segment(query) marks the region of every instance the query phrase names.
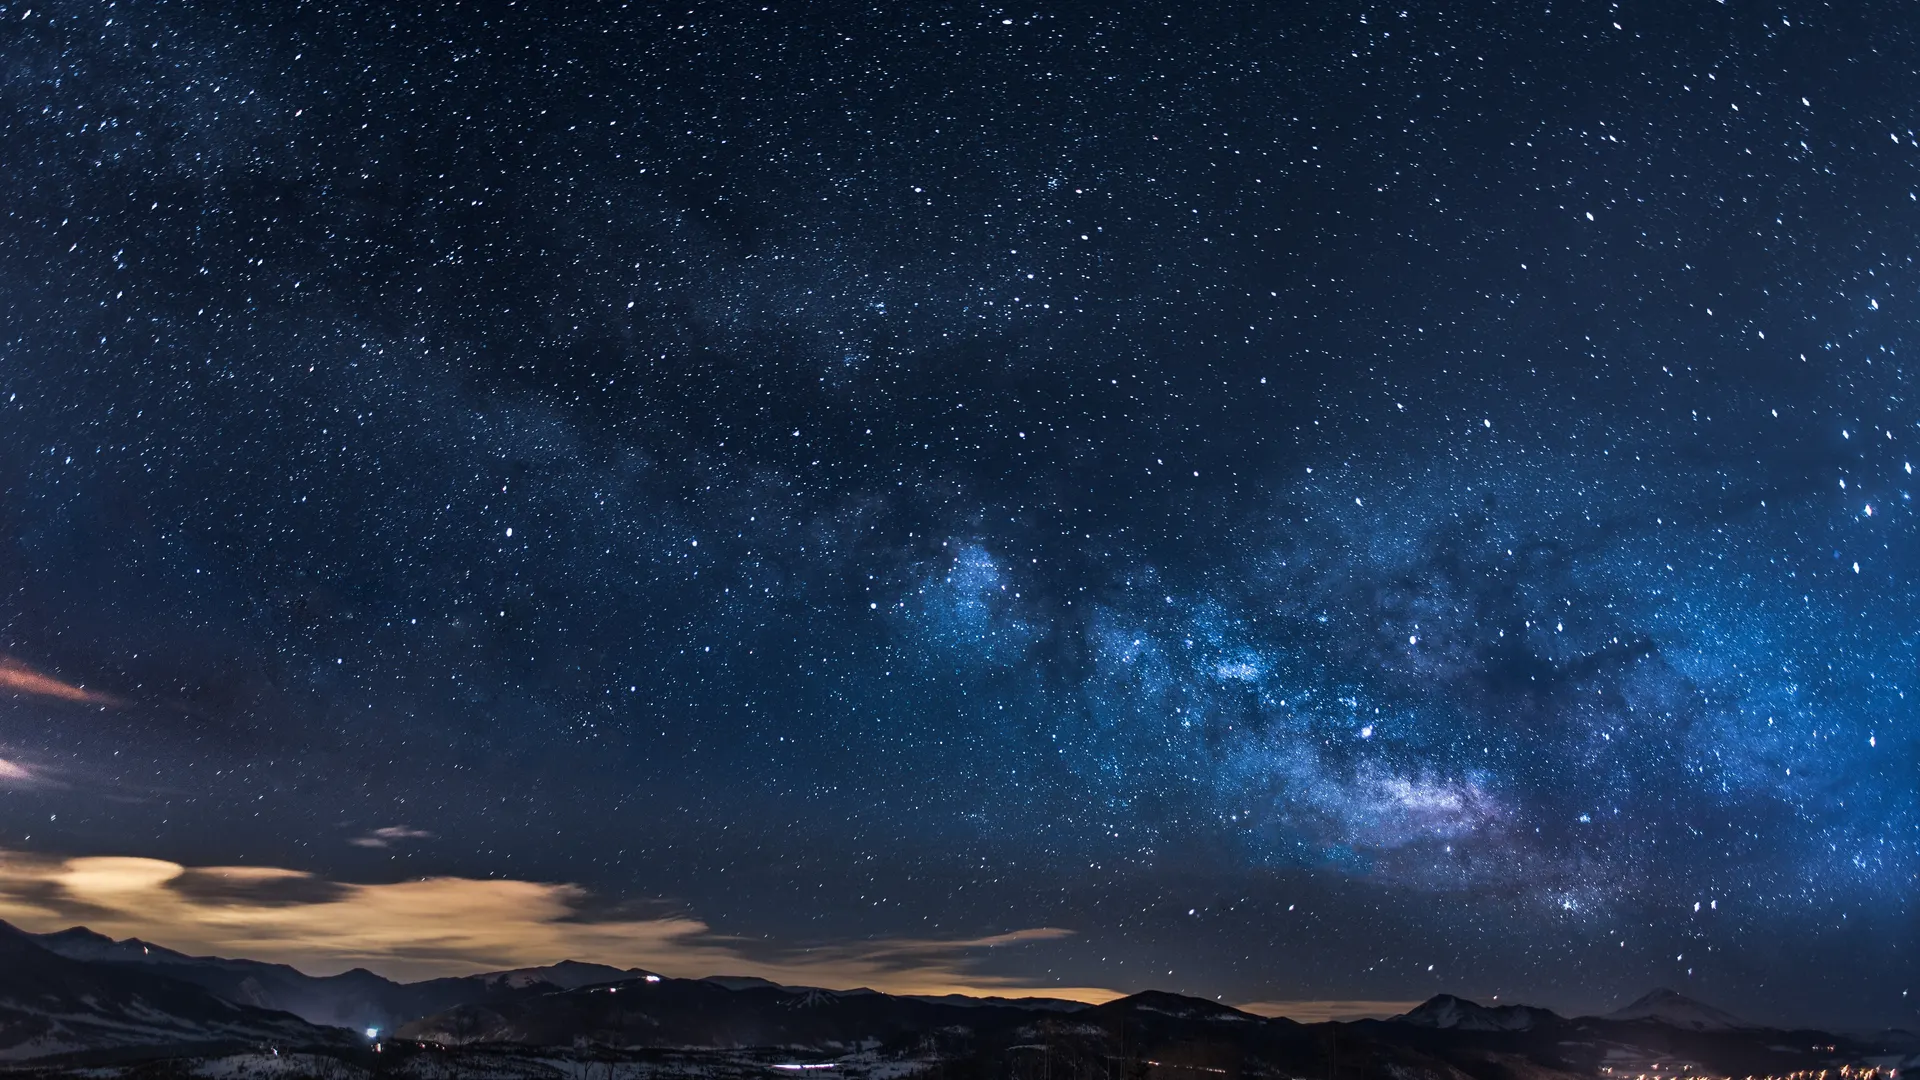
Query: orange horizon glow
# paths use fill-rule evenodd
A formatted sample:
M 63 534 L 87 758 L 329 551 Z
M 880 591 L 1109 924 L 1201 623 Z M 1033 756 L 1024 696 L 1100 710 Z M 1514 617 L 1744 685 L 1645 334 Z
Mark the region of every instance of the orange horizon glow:
M 1364 1019 L 1382 1019 L 1405 1014 L 1422 1003 L 1413 1000 L 1337 999 L 1299 999 L 1245 1002 L 1234 1006 L 1242 1011 L 1265 1017 L 1282 1017 L 1302 1023 L 1315 1023 Z

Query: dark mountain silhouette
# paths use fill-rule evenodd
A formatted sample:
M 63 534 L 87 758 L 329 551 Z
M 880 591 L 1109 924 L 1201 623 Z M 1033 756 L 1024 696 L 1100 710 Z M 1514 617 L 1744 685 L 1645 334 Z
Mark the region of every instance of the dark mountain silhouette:
M 521 995 L 644 976 L 649 972 L 567 960 L 555 965 L 401 984 L 358 967 L 334 976 L 310 976 L 288 965 L 251 960 L 193 956 L 134 938 L 116 940 L 83 927 L 74 928 L 32 937 L 48 950 L 73 960 L 144 968 L 201 987 L 233 1002 L 292 1013 L 314 1024 L 387 1031 L 413 1019 L 470 1002 L 506 999 Z
M 1443 994 L 1392 1020 L 1307 1025 L 1253 1015 L 1213 1001 L 1150 990 L 1094 1006 L 1057 1000 L 895 996 L 865 988 L 842 990 L 780 985 L 749 976 L 678 980 L 581 961 L 403 985 L 362 970 L 314 978 L 285 965 L 188 955 L 138 940 L 116 941 L 82 929 L 30 936 L 0 922 L 0 1060 L 33 1061 L 46 1077 L 77 1069 L 277 1048 L 389 1069 L 416 1057 L 431 1076 L 555 1077 L 555 1060 L 635 1062 L 662 1075 L 753 1076 L 796 1057 L 843 1066 L 849 1079 L 933 1069 L 940 1077 L 1137 1077 L 1141 1080 L 1226 1080 L 1256 1076 L 1328 1077 L 1332 1080 L 1600 1080 L 1621 1075 L 1777 1076 L 1911 1054 L 1915 1037 L 1905 1031 L 1854 1040 L 1821 1032 L 1754 1028 L 1711 1006 L 1660 990 L 1609 1016 L 1569 1018 L 1523 1004 L 1490 1006 Z M 287 1002 L 362 1030 L 391 1017 L 407 1018 L 375 1048 L 362 1032 L 315 1024 L 262 1002 Z
M 984 1006 L 998 1006 L 1065 1013 L 1081 1011 L 1089 1007 L 1085 1002 L 1063 999 L 1039 997 L 1010 998 L 995 996 L 974 997 L 958 994 L 942 995 L 907 995 L 912 1000 L 968 1008 Z
M 826 1060 L 860 1050 L 943 1061 L 962 1059 L 1018 1075 L 1036 1072 L 1019 1063 L 1022 1054 L 1042 1055 L 1035 1068 L 1099 1075 L 1116 1060 L 1132 1060 L 1169 1080 L 1190 1074 L 1391 1077 L 1425 1076 L 1437 1080 L 1550 1080 L 1611 1075 L 1606 1069 L 1674 1075 L 1779 1075 L 1860 1060 L 1890 1049 L 1816 1032 L 1787 1032 L 1740 1027 L 1698 1028 L 1691 1023 L 1707 1006 L 1637 1010 L 1630 1018 L 1566 1018 L 1546 1009 L 1515 1005 L 1491 1007 L 1443 994 L 1395 1020 L 1309 1025 L 1251 1015 L 1218 1003 L 1154 990 L 1079 1009 L 1049 1009 L 1016 1003 L 963 1005 L 877 993 L 785 987 L 750 979 L 662 980 L 607 984 L 501 1002 L 466 1005 L 404 1026 L 401 1037 L 457 1047 L 592 1048 L 615 1054 L 697 1049 L 715 1053 L 765 1047 Z
M 1455 1029 L 1467 1031 L 1526 1031 L 1542 1025 L 1564 1023 L 1563 1019 L 1549 1010 L 1525 1005 L 1484 1006 L 1452 995 L 1436 995 L 1413 1010 L 1395 1019 L 1403 1023 L 1438 1029 Z
M 730 979 L 637 979 L 507 1001 L 468 1004 L 400 1027 L 399 1037 L 450 1044 L 503 1043 L 531 1046 L 570 1046 L 582 1042 L 618 1047 L 803 1047 L 822 1052 L 842 1051 L 872 1041 L 886 1042 L 950 1026 L 1007 1026 L 1030 1018 L 1034 1010 L 1005 1006 L 980 1005 L 961 1007 L 865 991 L 841 992 L 810 988 L 786 988 L 759 980 Z
M 655 974 L 639 968 L 622 969 L 609 965 L 576 961 L 568 959 L 549 966 L 514 969 L 452 979 L 430 980 L 430 983 L 457 982 L 490 986 L 531 987 L 543 986 L 570 989 L 596 984 L 646 977 Z
M 1880 1037 L 1852 1039 L 1817 1031 L 1785 1031 L 1752 1026 L 1721 1010 L 1667 990 L 1657 990 L 1608 1016 L 1565 1018 L 1549 1010 L 1525 1006 L 1490 1007 L 1449 995 L 1436 996 L 1405 1015 L 1386 1021 L 1362 1021 L 1348 1026 L 1371 1038 L 1403 1045 L 1472 1076 L 1517 1074 L 1582 1076 L 1661 1075 L 1777 1076 L 1898 1055 L 1898 1039 Z
M 152 972 L 70 959 L 45 949 L 34 937 L 0 921 L 0 1059 L 15 1060 L 84 1050 L 145 1045 L 242 1044 L 333 1045 L 343 1043 L 344 1032 L 317 1027 L 291 1014 L 239 1004 L 196 985 Z

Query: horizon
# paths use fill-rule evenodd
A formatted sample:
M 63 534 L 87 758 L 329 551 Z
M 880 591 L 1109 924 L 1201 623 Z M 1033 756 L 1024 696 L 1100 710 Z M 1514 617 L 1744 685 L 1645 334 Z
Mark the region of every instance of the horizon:
M 738 971 L 791 983 L 1096 996 L 1134 987 L 1311 1012 L 1460 997 L 1595 1013 L 1661 986 L 1761 1023 L 1920 1030 L 1920 525 L 1914 348 L 1920 303 L 1920 48 L 1902 11 L 1740 3 L 1429 7 L 1346 4 L 754 4 L 320 0 L 265 8 L 0 0 L 0 205 L 0 918 L 410 974 L 582 953 L 659 971 Z
M 0 927 L 9 926 L 40 938 L 80 934 L 115 944 L 135 943 L 176 953 L 189 960 L 250 961 L 288 966 L 306 976 L 324 978 L 360 970 L 402 985 L 442 979 L 498 975 L 545 970 L 574 964 L 672 980 L 720 982 L 735 980 L 758 982 L 784 990 L 820 989 L 838 993 L 868 991 L 891 995 L 934 998 L 952 996 L 980 999 L 1071 1001 L 1088 1007 L 1140 995 L 1172 992 L 1148 986 L 1129 991 L 1095 990 L 1090 997 L 1063 996 L 1057 992 L 1025 992 L 1017 988 L 936 993 L 920 989 L 892 990 L 871 986 L 819 986 L 803 983 L 784 983 L 756 975 L 721 970 L 699 975 L 678 975 L 649 971 L 637 965 L 625 967 L 576 956 L 512 968 L 485 968 L 411 978 L 399 978 L 362 964 L 330 971 L 318 971 L 268 956 L 200 955 L 173 948 L 163 942 L 134 936 L 115 938 L 78 923 L 53 930 L 29 930 L 0 919 Z M 1195 998 L 1265 1018 L 1286 1018 L 1303 1024 L 1396 1018 L 1438 1001 L 1456 1000 L 1482 1008 L 1539 1008 L 1567 1019 L 1604 1019 L 1608 1016 L 1556 1010 L 1535 1002 L 1501 1002 L 1497 996 L 1483 1002 L 1443 990 L 1421 1000 L 1401 1002 L 1369 1001 L 1222 1002 L 1217 999 Z M 1621 1007 L 1628 1008 L 1666 996 L 1697 1004 L 1704 1004 L 1665 986 L 1649 989 Z M 1070 993 L 1087 992 L 1084 988 L 1056 988 Z
M 509 967 L 488 966 L 484 960 L 446 961 L 450 966 L 428 974 L 405 961 L 369 956 L 315 962 L 305 953 L 282 959 L 270 945 L 265 953 L 198 953 L 138 934 L 115 937 L 78 923 L 37 931 L 9 921 L 0 908 L 0 926 L 10 926 L 36 936 L 85 935 L 116 944 L 135 943 L 164 949 L 191 959 L 243 960 L 283 964 L 307 976 L 328 977 L 361 970 L 403 985 L 434 980 L 541 970 L 571 963 L 607 968 L 624 972 L 641 971 L 668 979 L 707 981 L 748 978 L 786 989 L 825 989 L 840 992 L 867 990 L 903 996 L 1065 1000 L 1091 1006 L 1145 993 L 1176 993 L 1149 985 L 1130 990 L 1056 986 L 898 986 L 884 973 L 872 982 L 849 985 L 816 984 L 768 977 L 784 970 L 777 966 L 748 965 L 757 972 L 718 970 L 697 974 L 657 971 L 643 964 L 623 965 L 580 954 L 522 963 Z M 1256 1016 L 1288 1018 L 1301 1023 L 1341 1022 L 1399 1017 L 1440 999 L 1454 999 L 1485 1008 L 1517 1007 L 1543 1009 L 1569 1019 L 1606 1018 L 1607 1013 L 1558 1008 L 1532 1001 L 1502 1001 L 1498 994 L 1484 1000 L 1442 989 L 1420 1000 L 1400 1001 L 1307 1000 L 1230 1002 L 1188 994 L 1180 995 L 1212 1001 Z M 1668 986 L 1656 986 L 1616 1005 L 1625 1009 L 1668 995 L 1699 1003 Z M 1788 1030 L 1810 1026 L 1788 1023 L 1759 1025 Z M 807 968 L 795 968 L 793 977 L 804 980 Z

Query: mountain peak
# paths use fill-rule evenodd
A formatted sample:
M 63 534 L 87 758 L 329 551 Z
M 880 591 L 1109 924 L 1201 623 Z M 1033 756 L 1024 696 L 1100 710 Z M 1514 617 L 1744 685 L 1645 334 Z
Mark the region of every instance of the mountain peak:
M 1421 1027 L 1475 1031 L 1529 1031 L 1545 1021 L 1558 1019 L 1557 1015 L 1546 1009 L 1522 1005 L 1485 1006 L 1473 1001 L 1448 994 L 1439 994 L 1404 1015 L 1395 1017 L 1395 1021 Z
M 238 1042 L 334 1046 L 347 1044 L 344 1033 L 315 1026 L 287 1013 L 259 1008 L 217 994 L 198 985 L 164 975 L 147 965 L 80 960 L 44 948 L 42 938 L 0 923 L 0 1059 L 12 1060 L 57 1053 L 157 1045 L 182 1045 Z M 92 932 L 63 934 L 67 943 L 96 944 Z
M 50 942 L 85 944 L 95 946 L 111 945 L 115 942 L 110 936 L 94 931 L 84 926 L 74 926 L 66 929 L 37 936 L 43 941 Z
M 779 984 L 763 978 L 751 976 L 714 975 L 703 978 L 699 981 L 716 985 L 729 990 L 759 989 L 766 988 L 781 988 Z
M 1147 990 L 1113 1000 L 1092 1008 L 1089 1012 L 1142 1012 L 1160 1014 L 1181 1019 L 1198 1020 L 1257 1021 L 1261 1018 L 1209 999 L 1198 998 L 1166 991 Z
M 82 925 L 55 932 L 27 935 L 42 947 L 70 959 L 86 961 L 103 960 L 121 962 L 181 963 L 198 959 L 134 937 L 117 940 Z
M 1751 1028 L 1755 1025 L 1715 1007 L 1685 996 L 1669 988 L 1662 987 L 1653 990 L 1626 1006 L 1602 1017 L 1609 1020 L 1648 1020 L 1674 1027 L 1697 1031 L 1724 1030 Z
M 566 959 L 549 966 L 531 967 L 483 973 L 468 977 L 484 985 L 523 989 L 543 984 L 567 990 L 600 983 L 615 982 L 653 974 L 637 968 L 623 969 L 607 965 Z

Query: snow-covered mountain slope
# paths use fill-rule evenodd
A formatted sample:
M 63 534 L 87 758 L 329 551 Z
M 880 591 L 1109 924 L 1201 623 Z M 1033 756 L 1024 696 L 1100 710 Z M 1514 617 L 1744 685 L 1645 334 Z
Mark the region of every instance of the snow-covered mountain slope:
M 1652 991 L 1624 1007 L 1606 1015 L 1604 1019 L 1621 1021 L 1648 1020 L 1691 1031 L 1722 1031 L 1752 1028 L 1756 1026 L 1715 1007 L 1684 996 L 1670 989 L 1660 988 Z
M 236 1042 L 253 1044 L 330 1045 L 345 1042 L 346 1032 L 318 1027 L 289 1014 L 234 1003 L 192 984 L 128 966 L 72 960 L 43 948 L 32 936 L 0 921 L 0 1060 L 20 1060 L 65 1052 L 153 1045 Z

